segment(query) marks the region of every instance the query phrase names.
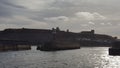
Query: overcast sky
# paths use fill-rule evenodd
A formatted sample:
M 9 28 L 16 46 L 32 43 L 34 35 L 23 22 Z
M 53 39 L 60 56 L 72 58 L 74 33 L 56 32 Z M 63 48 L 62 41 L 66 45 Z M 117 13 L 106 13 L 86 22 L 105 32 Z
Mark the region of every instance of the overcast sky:
M 50 29 L 53 27 L 59 27 L 63 30 L 70 29 L 70 31 L 77 32 L 83 31 L 84 30 L 88 30 L 95 29 L 96 31 L 96 33 L 112 35 L 112 36 L 116 36 L 120 37 L 120 0 L 0 0 L 0 29 L 2 30 L 6 28 L 23 28 L 21 27 L 28 28 L 46 29 Z

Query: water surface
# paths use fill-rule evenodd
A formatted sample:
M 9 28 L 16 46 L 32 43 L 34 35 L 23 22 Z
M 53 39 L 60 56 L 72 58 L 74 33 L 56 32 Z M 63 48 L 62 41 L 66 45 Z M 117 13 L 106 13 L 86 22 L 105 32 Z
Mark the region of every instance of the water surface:
M 32 50 L 22 51 L 18 51 L 4 52 L 0 52 L 0 68 L 119 68 L 120 66 L 120 56 L 109 56 L 108 53 L 108 48 L 106 47 L 92 47 L 86 48 L 87 47 L 79 49 L 73 50 L 66 50 L 62 51 L 46 52 L 33 49 Z

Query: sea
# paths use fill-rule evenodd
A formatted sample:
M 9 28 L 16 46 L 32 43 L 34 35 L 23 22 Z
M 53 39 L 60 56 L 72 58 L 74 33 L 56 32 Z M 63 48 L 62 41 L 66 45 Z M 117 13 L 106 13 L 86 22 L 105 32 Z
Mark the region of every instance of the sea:
M 12 51 L 4 52 L 0 52 L 0 68 L 120 68 L 120 56 L 110 56 L 108 53 L 108 49 L 110 48 L 106 47 L 82 47 L 79 49 L 70 50 L 56 51 L 44 51 L 36 50 L 36 48 L 34 45 L 31 50 L 19 51 Z

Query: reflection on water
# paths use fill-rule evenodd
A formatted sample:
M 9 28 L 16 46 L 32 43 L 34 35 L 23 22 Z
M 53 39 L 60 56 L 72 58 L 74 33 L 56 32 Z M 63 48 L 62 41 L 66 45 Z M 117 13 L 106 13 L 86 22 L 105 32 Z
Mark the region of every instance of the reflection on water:
M 0 68 L 119 68 L 120 66 L 120 57 L 118 56 L 109 56 L 108 53 L 108 48 L 106 47 L 101 47 L 87 48 L 83 48 L 75 50 L 69 50 L 50 52 L 38 51 L 40 50 L 36 51 L 34 46 L 32 50 L 25 51 L 21 51 L 1 52 L 0 55 Z

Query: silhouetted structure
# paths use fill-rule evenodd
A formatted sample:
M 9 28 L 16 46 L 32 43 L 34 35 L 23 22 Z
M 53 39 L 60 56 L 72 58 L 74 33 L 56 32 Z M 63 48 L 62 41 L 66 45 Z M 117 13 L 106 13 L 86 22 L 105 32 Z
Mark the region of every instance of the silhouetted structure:
M 113 47 L 109 48 L 109 55 L 120 55 L 120 41 L 118 40 L 116 41 L 114 41 L 112 46 Z
M 54 44 L 54 48 L 55 46 L 55 45 L 60 48 L 63 49 L 62 47 L 64 46 L 67 50 L 70 46 L 71 48 L 69 49 L 74 48 L 79 48 L 81 46 L 100 46 L 98 45 L 102 46 L 100 45 L 107 46 L 105 45 L 109 46 L 108 45 L 110 46 L 111 42 L 112 42 L 116 39 L 111 36 L 98 34 L 97 33 L 96 35 L 94 30 L 88 31 L 83 31 L 80 33 L 69 32 L 69 30 L 65 31 L 61 31 L 58 26 L 57 28 L 56 26 L 56 30 L 55 28 L 49 29 L 29 29 L 25 28 L 19 29 L 6 29 L 2 31 L 0 31 L 0 40 L 10 40 L 14 41 L 16 44 L 17 45 L 21 44 L 19 43 L 21 42 L 16 42 L 17 41 L 21 41 L 23 46 L 26 45 L 26 42 L 27 42 L 27 45 L 42 45 L 38 47 L 44 46 L 43 47 L 45 46 L 50 47 L 50 45 L 45 45 L 49 43 Z M 79 46 L 77 45 L 69 45 L 70 44 L 74 43 L 72 44 L 79 44 L 77 43 L 81 44 Z M 2 46 L 3 44 L 4 46 L 3 41 L 0 41 L 0 43 Z M 61 44 L 63 44 L 60 47 L 56 45 Z M 10 44 L 13 44 L 13 42 L 10 42 L 9 45 L 13 46 Z M 7 43 L 9 41 L 4 41 Z M 27 41 L 25 42 L 23 42 L 23 41 Z M 69 46 L 67 46 L 68 43 Z M 8 44 L 4 44 L 6 45 Z
M 82 31 L 81 34 L 95 34 L 95 31 L 93 30 L 89 31 Z

